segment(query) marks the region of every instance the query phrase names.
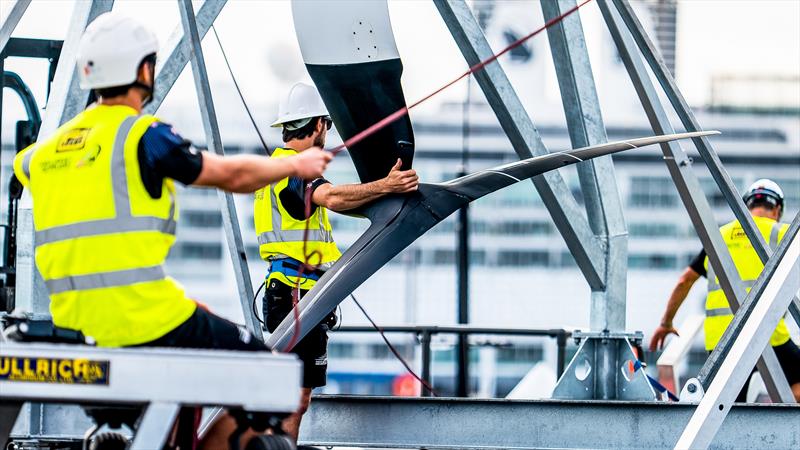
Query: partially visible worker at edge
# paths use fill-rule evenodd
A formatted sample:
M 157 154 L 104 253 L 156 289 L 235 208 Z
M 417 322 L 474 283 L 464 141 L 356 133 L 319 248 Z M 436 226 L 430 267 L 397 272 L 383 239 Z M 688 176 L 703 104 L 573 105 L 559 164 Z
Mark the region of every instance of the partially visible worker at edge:
M 272 333 L 293 308 L 293 291 L 299 284 L 301 297 L 311 289 L 326 269 L 330 268 L 341 255 L 333 238 L 327 210 L 346 211 L 359 207 L 386 194 L 411 192 L 418 188 L 418 178 L 414 170 L 401 170 L 400 159 L 385 178 L 364 184 L 333 185 L 322 177 L 308 183 L 292 175 L 256 191 L 254 203 L 254 219 L 261 257 L 270 264 L 263 303 L 263 309 L 268 330 Z M 279 117 L 271 126 L 282 128 L 283 148 L 276 148 L 270 157 L 277 160 L 305 153 L 308 149 L 324 146 L 327 132 L 333 124 L 316 87 L 297 82 L 279 105 Z M 300 409 L 282 423 L 285 432 L 297 439 L 300 422 L 310 403 L 312 389 L 326 384 L 327 359 L 327 331 L 337 320 L 335 314 L 331 314 L 308 333 L 292 350 L 304 363 L 302 398 Z M 316 271 L 299 273 L 300 266 L 307 261 L 304 252 L 304 231 L 308 226 L 309 230 L 305 254 L 315 253 L 307 263 L 318 266 Z M 305 199 L 309 189 L 312 204 L 310 217 L 306 216 Z
M 685 270 L 673 290 L 660 324 L 651 338 L 650 352 L 663 347 L 666 336 L 679 333 L 674 327 L 672 321 L 678 310 L 694 283 L 703 275 L 708 279 L 708 292 L 705 305 L 706 315 L 704 326 L 706 350 L 710 352 L 717 344 L 733 318 L 733 314 L 728 301 L 709 265 L 705 251 L 701 251 Z M 761 179 L 753 183 L 744 195 L 744 200 L 759 230 L 774 251 L 788 229 L 788 224 L 781 224 L 779 220 L 784 208 L 784 196 L 780 187 L 773 180 Z M 763 269 L 763 265 L 738 221 L 735 220 L 721 227 L 720 231 L 740 276 L 748 292 Z M 770 341 L 782 369 L 791 387 L 796 400 L 800 402 L 800 349 L 791 339 L 785 321 L 781 319 L 771 337 Z M 736 398 L 736 402 L 746 402 L 747 383 Z
M 153 95 L 155 63 L 158 43 L 152 31 L 132 18 L 112 12 L 101 15 L 87 27 L 79 46 L 77 61 L 81 87 L 95 91 L 98 101 L 57 129 L 15 156 L 14 173 L 32 195 L 37 266 L 49 291 L 51 316 L 56 326 L 78 330 L 104 347 L 146 346 L 268 351 L 267 347 L 241 327 L 211 313 L 189 298 L 180 284 L 165 274 L 163 263 L 174 242 L 178 210 L 174 181 L 187 185 L 214 187 L 232 192 L 250 193 L 270 182 L 290 176 L 306 179 L 318 179 L 332 156 L 317 148 L 280 160 L 252 155 L 225 157 L 196 150 L 170 126 L 140 111 Z M 227 439 L 236 426 L 232 418 L 225 416 L 213 426 L 202 444 L 211 449 L 228 448 Z

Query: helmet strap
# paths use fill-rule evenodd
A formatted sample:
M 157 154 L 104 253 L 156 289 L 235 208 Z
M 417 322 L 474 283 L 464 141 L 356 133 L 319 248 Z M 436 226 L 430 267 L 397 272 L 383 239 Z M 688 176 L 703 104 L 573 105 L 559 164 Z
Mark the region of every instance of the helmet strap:
M 137 80 L 132 83 L 132 87 L 136 87 L 142 89 L 146 92 L 146 97 L 143 99 L 142 106 L 146 106 L 148 104 L 153 100 L 154 86 L 149 86 Z

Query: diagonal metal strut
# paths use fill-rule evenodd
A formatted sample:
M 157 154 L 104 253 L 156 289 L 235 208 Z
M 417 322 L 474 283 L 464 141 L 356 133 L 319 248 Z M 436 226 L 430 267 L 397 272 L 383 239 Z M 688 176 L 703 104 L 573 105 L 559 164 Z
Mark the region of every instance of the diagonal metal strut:
M 644 31 L 630 4 L 627 0 L 613 0 L 616 7 L 642 53 L 666 94 L 683 125 L 687 131 L 697 131 L 701 129 L 692 111 L 681 94 L 672 75 L 652 42 Z M 762 263 L 766 264 L 772 252 L 748 211 L 730 176 L 722 164 L 718 155 L 709 141 L 705 138 L 699 138 L 693 140 L 698 152 L 704 160 L 711 174 L 751 243 Z M 800 299 L 796 295 L 788 308 L 797 325 L 800 326 Z M 719 345 L 726 347 L 730 344 L 723 340 Z
M 220 134 L 200 39 L 191 0 L 180 0 L 179 7 L 185 36 L 187 36 L 190 50 L 189 56 L 192 64 L 192 71 L 195 83 L 208 149 L 220 155 L 225 155 Z M 223 227 L 226 235 L 229 253 L 231 258 L 246 327 L 257 339 L 263 340 L 263 335 L 258 322 L 250 307 L 253 296 L 253 289 L 237 215 L 235 202 L 231 193 L 218 190 L 222 208 Z
M 603 290 L 605 286 L 606 259 L 581 208 L 558 171 L 549 173 L 532 179 L 533 183 L 552 218 L 592 290 Z M 500 64 L 496 60 L 474 74 L 476 79 L 519 158 L 523 159 L 549 154 L 536 128 L 524 108 Z M 433 0 L 467 63 L 472 66 L 491 57 L 493 52 L 470 8 L 463 0 Z
M 710 263 L 734 312 L 739 308 L 739 300 L 746 297 L 746 290 L 720 233 L 709 204 L 691 167 L 691 161 L 681 147 L 674 142 L 661 145 L 665 162 L 675 185 L 706 252 Z M 624 26 L 616 8 L 606 0 L 598 0 L 599 7 L 653 129 L 657 133 L 672 133 L 672 126 L 639 55 L 635 51 L 635 44 Z M 773 350 L 770 346 L 764 350 L 764 356 L 759 362 L 758 367 L 772 399 L 777 402 L 794 402 L 794 398 L 785 376 L 781 370 Z M 710 379 L 700 380 L 706 387 Z

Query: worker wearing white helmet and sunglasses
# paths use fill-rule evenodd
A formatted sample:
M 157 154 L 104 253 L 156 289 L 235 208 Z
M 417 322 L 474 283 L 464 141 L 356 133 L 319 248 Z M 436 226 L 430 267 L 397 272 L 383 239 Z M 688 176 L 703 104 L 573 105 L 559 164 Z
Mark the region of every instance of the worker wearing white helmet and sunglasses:
M 145 25 L 127 16 L 112 12 L 98 16 L 87 28 L 78 47 L 77 62 L 81 88 L 93 90 L 98 101 L 17 155 L 14 162 L 15 174 L 32 195 L 36 246 L 36 263 L 48 289 L 53 322 L 57 326 L 81 331 L 102 347 L 144 346 L 181 347 L 261 351 L 269 349 L 241 327 L 213 314 L 187 296 L 182 286 L 165 273 L 164 262 L 175 240 L 178 211 L 175 181 L 185 185 L 213 187 L 232 192 L 252 192 L 264 185 L 290 176 L 313 180 L 321 176 L 332 156 L 317 147 L 281 160 L 253 155 L 221 156 L 198 150 L 155 116 L 142 114 L 142 107 L 152 99 L 158 39 Z M 224 448 L 235 425 L 228 417 L 208 434 L 209 448 Z
M 357 184 L 333 185 L 322 177 L 309 182 L 290 176 L 270 184 L 255 193 L 254 218 L 260 254 L 271 265 L 265 280 L 266 285 L 263 308 L 267 328 L 271 333 L 292 310 L 293 289 L 299 286 L 301 296 L 311 289 L 322 275 L 341 255 L 334 240 L 328 210 L 345 211 L 354 209 L 385 195 L 410 192 L 417 189 L 418 177 L 414 170 L 401 170 L 402 163 L 399 159 L 386 177 L 372 182 Z M 332 122 L 321 96 L 315 87 L 304 83 L 295 83 L 279 105 L 278 117 L 271 126 L 281 128 L 284 146 L 273 150 L 272 158 L 278 160 L 304 153 L 311 148 L 324 146 Z M 310 402 L 312 389 L 326 385 L 327 361 L 327 331 L 336 321 L 336 316 L 332 313 L 308 333 L 292 350 L 304 363 L 301 404 L 300 409 L 282 423 L 285 431 L 296 439 L 301 419 Z M 314 255 L 309 263 L 318 266 L 315 270 L 299 270 L 310 253 Z M 311 200 L 311 215 L 306 215 L 306 198 Z M 308 239 L 304 239 L 306 227 Z
M 703 275 L 708 281 L 708 292 L 705 304 L 706 318 L 704 324 L 706 350 L 710 352 L 718 343 L 733 318 L 733 311 L 708 261 L 708 257 L 703 249 L 684 271 L 672 292 L 660 324 L 652 336 L 650 346 L 651 351 L 663 347 L 666 336 L 679 333 L 672 324 L 672 320 L 694 283 Z M 770 247 L 774 251 L 788 229 L 788 225 L 779 222 L 784 209 L 784 193 L 778 184 L 768 179 L 759 179 L 750 186 L 742 197 L 757 227 Z M 763 264 L 738 221 L 735 220 L 722 226 L 720 231 L 740 276 L 748 292 L 763 269 Z M 785 323 L 782 318 L 771 337 L 770 341 L 782 369 L 792 389 L 796 400 L 800 403 L 800 350 L 791 338 Z M 747 384 L 737 398 L 737 402 L 746 402 Z

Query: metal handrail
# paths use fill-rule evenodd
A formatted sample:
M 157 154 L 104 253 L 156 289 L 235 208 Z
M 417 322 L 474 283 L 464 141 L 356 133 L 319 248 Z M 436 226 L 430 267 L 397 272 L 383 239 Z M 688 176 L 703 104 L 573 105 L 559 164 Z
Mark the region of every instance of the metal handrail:
M 433 335 L 441 334 L 464 335 L 502 335 L 525 336 L 542 336 L 556 339 L 557 351 L 557 376 L 559 377 L 564 373 L 565 365 L 567 340 L 572 335 L 572 331 L 561 328 L 541 329 L 507 328 L 477 327 L 466 325 L 440 326 L 429 325 L 410 325 L 406 326 L 380 326 L 381 331 L 388 333 L 404 333 L 417 335 L 419 342 L 422 347 L 422 367 L 420 376 L 425 380 L 430 380 L 431 352 L 431 339 Z M 375 332 L 374 328 L 370 326 L 342 326 L 335 329 L 334 332 L 357 333 Z M 423 389 L 420 395 L 429 396 L 428 392 Z

